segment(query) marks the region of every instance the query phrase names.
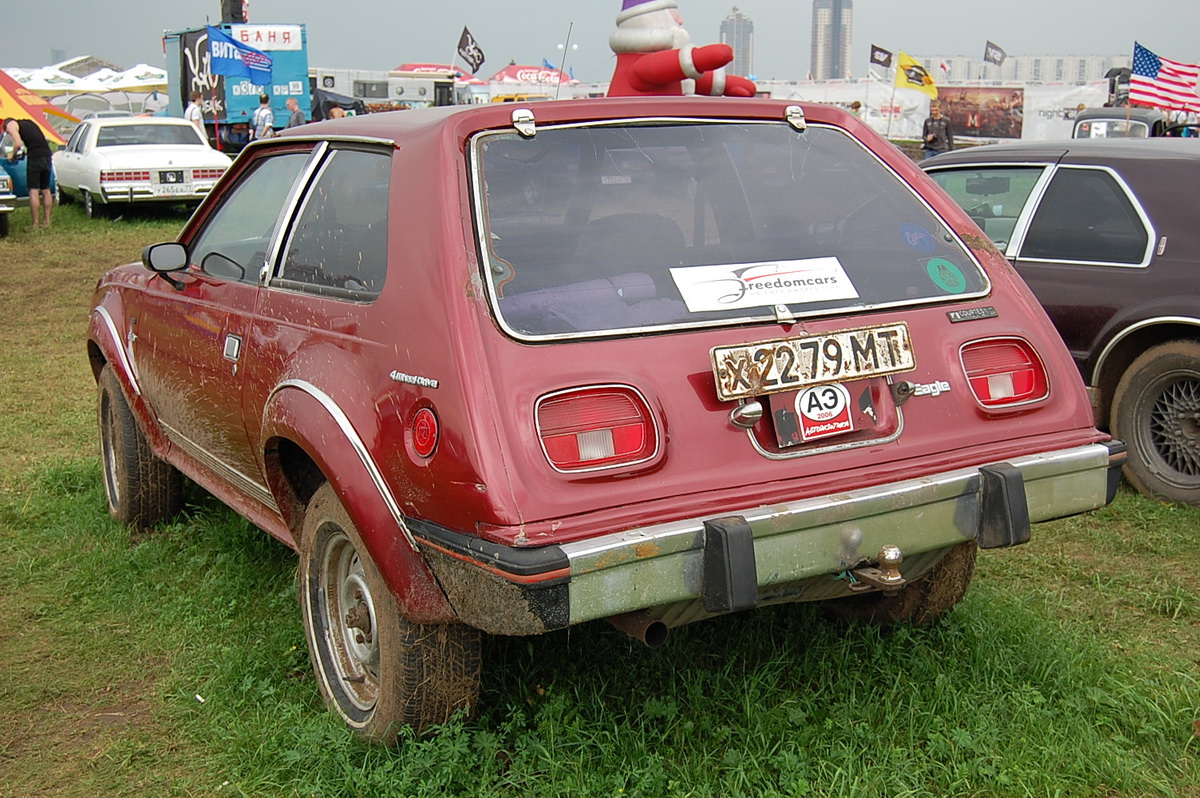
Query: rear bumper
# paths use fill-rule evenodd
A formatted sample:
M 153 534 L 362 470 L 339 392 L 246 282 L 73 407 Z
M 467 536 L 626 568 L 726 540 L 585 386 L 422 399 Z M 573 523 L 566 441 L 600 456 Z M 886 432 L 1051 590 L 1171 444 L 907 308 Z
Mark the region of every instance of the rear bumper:
M 675 626 L 708 615 L 779 601 L 803 601 L 844 595 L 845 586 L 830 578 L 874 560 L 883 545 L 899 546 L 906 560 L 900 571 L 910 579 L 930 568 L 949 547 L 972 539 L 985 549 L 1028 541 L 1029 525 L 1102 507 L 1114 498 L 1126 447 L 1112 441 L 1013 459 L 1001 464 L 955 470 L 910 480 L 792 502 L 733 509 L 717 518 L 696 518 L 636 528 L 563 545 L 526 549 L 507 547 L 414 520 L 409 526 L 461 620 L 492 634 L 532 634 L 643 609 Z
M 150 202 L 185 202 L 200 201 L 206 197 L 215 185 L 215 181 L 195 184 L 192 191 L 178 194 L 156 194 L 150 184 L 141 184 L 114 186 L 102 183 L 99 199 L 105 203 Z

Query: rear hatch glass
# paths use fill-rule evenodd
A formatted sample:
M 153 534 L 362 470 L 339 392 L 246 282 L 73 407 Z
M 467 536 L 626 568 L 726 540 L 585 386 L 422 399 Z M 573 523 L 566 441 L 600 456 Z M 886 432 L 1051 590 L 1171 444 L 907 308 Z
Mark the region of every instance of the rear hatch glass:
M 490 296 L 501 324 L 513 335 L 526 339 L 589 336 L 822 315 L 981 295 L 988 290 L 987 278 L 969 252 L 907 183 L 844 130 L 817 125 L 800 132 L 783 123 L 699 123 L 673 122 L 546 128 L 527 138 L 510 131 L 480 134 L 472 145 L 477 225 Z

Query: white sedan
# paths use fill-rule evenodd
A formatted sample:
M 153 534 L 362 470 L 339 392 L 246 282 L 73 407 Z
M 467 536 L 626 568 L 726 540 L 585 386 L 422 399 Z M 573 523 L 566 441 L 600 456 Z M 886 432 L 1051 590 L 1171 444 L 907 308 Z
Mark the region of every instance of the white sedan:
M 79 199 L 88 218 L 96 217 L 108 204 L 150 201 L 185 202 L 195 205 L 206 196 L 232 163 L 230 157 L 214 149 L 192 124 L 181 119 L 160 117 L 113 117 L 87 119 L 76 128 L 66 147 L 56 152 L 53 157 L 60 195 L 64 200 Z

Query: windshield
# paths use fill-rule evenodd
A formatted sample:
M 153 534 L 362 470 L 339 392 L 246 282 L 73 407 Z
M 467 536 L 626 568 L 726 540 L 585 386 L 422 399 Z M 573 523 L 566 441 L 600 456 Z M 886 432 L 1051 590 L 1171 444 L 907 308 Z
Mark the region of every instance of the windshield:
M 1144 138 L 1149 136 L 1149 126 L 1144 122 L 1135 120 L 1117 119 L 1095 119 L 1087 121 L 1080 121 L 1076 126 L 1075 138 Z
M 785 124 L 710 124 L 666 122 L 657 124 L 540 129 L 532 139 L 508 132 L 477 136 L 474 150 L 479 231 L 491 292 L 503 325 L 519 337 L 558 337 L 814 315 L 972 295 L 986 291 L 987 281 L 972 257 L 910 188 L 854 139 L 840 129 L 815 127 L 799 132 Z

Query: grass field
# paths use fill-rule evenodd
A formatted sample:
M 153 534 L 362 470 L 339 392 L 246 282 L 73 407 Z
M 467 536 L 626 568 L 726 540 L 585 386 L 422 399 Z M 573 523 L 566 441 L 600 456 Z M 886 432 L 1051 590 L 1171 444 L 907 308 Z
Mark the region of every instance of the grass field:
M 324 711 L 309 667 L 296 597 L 294 554 L 197 490 L 183 516 L 149 536 L 133 534 L 107 517 L 95 444 L 94 389 L 83 349 L 88 300 L 97 277 L 108 267 L 137 257 L 143 245 L 172 237 L 184 221 L 180 215 L 139 213 L 114 221 L 87 221 L 75 207 L 65 207 L 49 233 L 35 233 L 23 208 L 0 244 L 0 380 L 0 736 L 0 798 L 207 795 L 264 796 L 1178 796 L 1200 798 L 1200 509 L 1156 503 L 1126 490 L 1103 511 L 1038 527 L 1026 547 L 982 553 L 976 581 L 963 603 L 935 628 L 883 630 L 833 625 L 808 606 L 772 608 L 678 629 L 664 649 L 647 650 L 603 623 L 535 638 L 494 638 L 484 646 L 484 693 L 479 715 L 391 751 L 361 747 Z

